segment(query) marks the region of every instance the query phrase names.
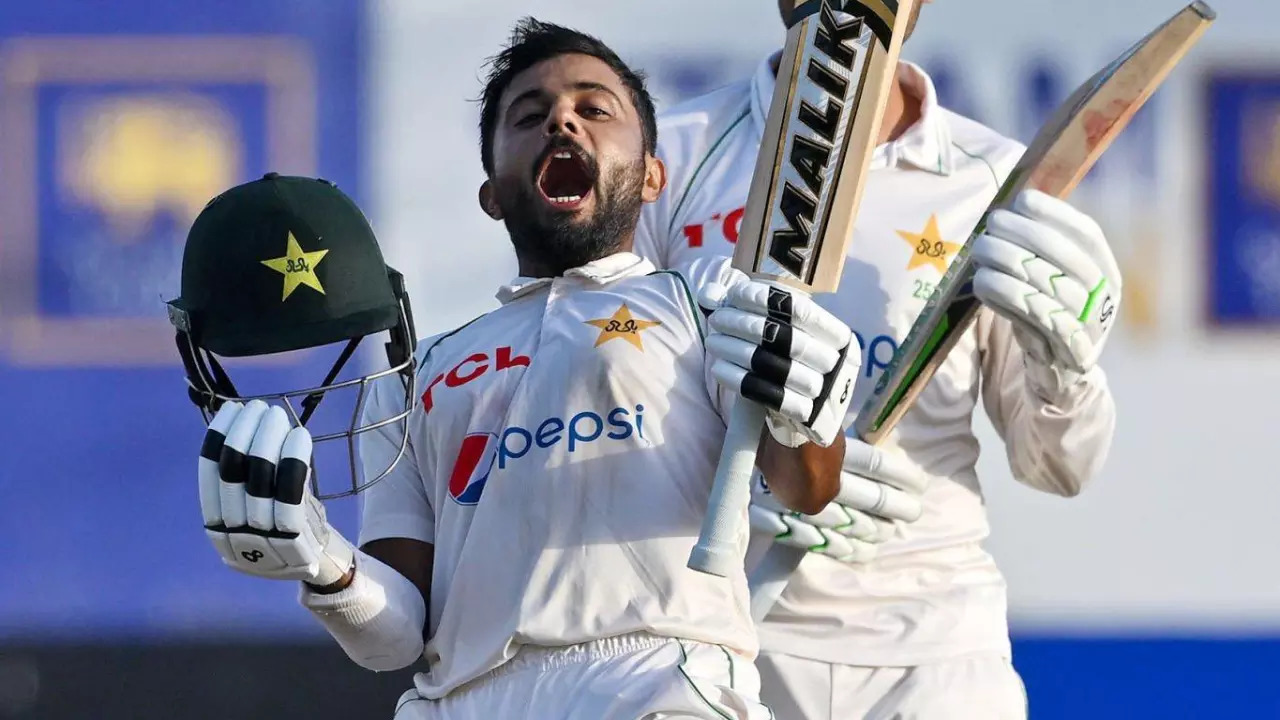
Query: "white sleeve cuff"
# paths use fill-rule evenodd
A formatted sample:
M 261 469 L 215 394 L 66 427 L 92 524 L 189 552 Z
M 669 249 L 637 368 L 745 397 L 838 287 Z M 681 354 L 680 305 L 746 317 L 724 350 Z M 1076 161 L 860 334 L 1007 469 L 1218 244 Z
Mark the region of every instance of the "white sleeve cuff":
M 426 616 L 425 603 L 417 587 L 397 571 L 363 552 L 355 550 L 355 573 L 351 585 L 336 594 L 319 594 L 300 583 L 299 602 L 315 616 L 353 661 L 365 668 L 376 671 L 391 671 L 409 666 L 421 657 L 424 649 L 423 635 Z

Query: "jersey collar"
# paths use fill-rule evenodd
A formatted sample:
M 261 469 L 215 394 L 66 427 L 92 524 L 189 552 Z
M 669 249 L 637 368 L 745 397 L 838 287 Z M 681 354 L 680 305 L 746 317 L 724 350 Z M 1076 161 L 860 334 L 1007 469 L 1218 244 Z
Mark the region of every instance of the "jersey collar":
M 565 272 L 562 278 L 579 278 L 589 285 L 604 285 L 626 277 L 650 274 L 656 270 L 655 266 L 648 260 L 629 252 L 619 252 Z M 533 278 L 521 276 L 497 290 L 496 298 L 504 305 L 550 285 L 559 278 Z
M 922 98 L 922 117 L 897 140 L 877 146 L 870 166 L 874 169 L 896 166 L 908 166 L 940 175 L 950 175 L 953 169 L 951 138 L 949 128 L 943 117 L 932 80 L 922 68 L 906 61 L 900 61 L 897 78 L 913 91 L 913 95 Z M 750 109 L 757 136 L 762 137 L 776 82 L 771 64 L 780 57 L 781 52 L 775 52 L 760 64 L 752 81 Z

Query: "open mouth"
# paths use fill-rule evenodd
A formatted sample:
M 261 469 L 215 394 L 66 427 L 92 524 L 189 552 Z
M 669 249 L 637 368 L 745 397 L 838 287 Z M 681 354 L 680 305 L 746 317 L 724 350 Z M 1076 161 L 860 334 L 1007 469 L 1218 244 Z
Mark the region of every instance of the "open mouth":
M 595 174 L 591 165 L 585 156 L 578 150 L 564 147 L 551 151 L 541 164 L 536 184 L 544 198 L 552 207 L 562 210 L 573 210 L 582 205 L 590 194 L 595 181 Z

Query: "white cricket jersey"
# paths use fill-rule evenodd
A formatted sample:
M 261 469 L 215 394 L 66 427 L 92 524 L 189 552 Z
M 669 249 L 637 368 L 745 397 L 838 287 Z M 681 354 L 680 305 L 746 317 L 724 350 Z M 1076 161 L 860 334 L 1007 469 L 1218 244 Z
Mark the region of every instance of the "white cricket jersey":
M 813 553 L 804 560 L 782 598 L 759 630 L 762 649 L 828 662 L 871 666 L 916 665 L 977 652 L 1009 652 L 1005 583 L 992 558 L 980 546 L 989 529 L 975 468 L 979 447 L 970 423 L 979 399 L 1004 440 L 1014 476 L 1036 488 L 1071 495 L 1099 469 L 1113 434 L 1114 408 L 1102 371 L 1094 369 L 1080 386 L 1051 406 L 1027 391 L 1021 357 L 1008 323 L 984 309 L 884 446 L 907 457 L 935 479 L 924 495 L 924 517 L 899 529 L 872 565 L 846 565 Z M 863 349 L 863 365 L 850 413 L 857 412 L 960 247 L 1024 150 L 1022 145 L 938 106 L 931 81 L 918 67 L 903 62 L 898 77 L 923 104 L 923 117 L 899 139 L 877 148 L 838 293 L 817 299 L 852 326 Z M 767 59 L 752 78 L 678 105 L 659 118 L 659 155 L 667 165 L 669 184 L 663 198 L 643 211 L 635 250 L 665 268 L 684 269 L 700 257 L 732 254 L 776 79 Z M 755 536 L 748 561 L 756 561 L 770 539 Z
M 638 632 L 721 645 L 754 660 L 758 642 L 749 616 L 745 571 L 726 579 L 691 571 L 686 564 L 702 523 L 725 429 L 726 400 L 705 368 L 701 313 L 682 278 L 629 253 L 619 253 L 554 278 L 522 279 L 498 292 L 502 306 L 457 330 L 420 343 L 417 377 L 420 400 L 409 419 L 409 449 L 390 475 L 364 492 L 360 544 L 383 538 L 410 538 L 435 545 L 426 653 L 430 671 L 415 678 L 420 694 L 433 700 L 507 662 L 523 645 L 558 647 Z M 382 467 L 396 448 L 385 433 L 369 433 L 361 446 L 367 467 Z M 381 383 L 376 402 L 393 401 L 390 384 Z

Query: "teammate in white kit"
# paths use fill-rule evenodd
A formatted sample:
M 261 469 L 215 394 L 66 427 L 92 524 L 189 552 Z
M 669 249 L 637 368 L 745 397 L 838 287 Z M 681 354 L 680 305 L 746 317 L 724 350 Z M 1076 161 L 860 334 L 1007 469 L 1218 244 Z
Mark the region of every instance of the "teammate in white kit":
M 981 544 L 989 531 L 975 466 L 980 451 L 971 424 L 979 398 L 1002 439 L 1014 478 L 1041 491 L 1072 497 L 1101 469 L 1116 424 L 1113 400 L 1097 360 L 1120 297 L 1120 273 L 1097 224 L 1065 203 L 1034 192 L 1019 196 L 1014 212 L 997 213 L 973 252 L 980 268 L 975 287 L 986 307 L 895 431 L 878 450 L 848 438 L 845 487 L 860 486 L 862 501 L 803 519 L 782 511 L 763 487 L 755 488 L 749 568 L 773 540 L 811 549 L 760 629 L 762 697 L 781 718 L 815 720 L 834 718 L 999 720 L 1027 716 L 1024 688 L 1011 663 L 1005 580 Z M 959 249 L 1024 149 L 1020 144 L 939 106 L 930 80 L 918 66 L 902 62 L 864 194 L 839 293 L 821 303 L 853 327 L 865 357 L 850 413 L 859 408 Z M 660 116 L 659 156 L 667 165 L 670 191 L 643 211 L 635 249 L 661 267 L 679 269 L 733 251 L 773 91 L 778 55 L 762 62 L 754 76 L 675 106 Z M 1114 304 L 1091 303 L 1106 289 Z M 784 20 L 794 2 L 779 1 Z M 770 486 L 780 481 L 765 470 Z
M 391 472 L 364 491 L 359 550 L 328 525 L 318 502 L 303 490 L 313 439 L 279 407 L 204 390 L 214 415 L 201 455 L 201 498 L 207 532 L 226 564 L 250 574 L 300 582 L 300 598 L 356 663 L 378 671 L 405 667 L 425 656 L 427 667 L 397 705 L 397 719 L 493 719 L 767 718 L 772 714 L 758 702 L 757 641 L 748 612 L 745 573 L 723 580 L 685 567 L 700 528 L 732 398 L 737 392 L 771 407 L 758 464 L 780 480 L 773 489 L 788 507 L 818 512 L 837 494 L 843 451 L 841 427 L 859 360 L 849 328 L 812 302 L 729 271 L 726 264 L 705 274 L 701 310 L 685 281 L 628 252 L 642 203 L 655 201 L 666 185 L 663 164 L 654 157 L 655 119 L 643 81 L 600 42 L 565 28 L 527 21 L 492 65 L 481 108 L 481 155 L 488 178 L 479 195 L 484 211 L 507 224 L 522 276 L 498 292 L 501 308 L 417 346 L 415 403 L 405 423 L 382 422 L 404 408 L 407 384 L 389 376 L 376 383 L 358 442 L 366 473 Z M 266 179 L 212 202 L 189 239 L 182 305 L 195 317 L 216 303 L 218 280 L 197 285 L 205 247 L 233 244 L 251 256 L 289 246 L 289 262 L 244 262 L 244 283 L 269 282 L 254 318 L 350 307 L 352 244 L 372 245 L 372 234 L 346 198 L 306 204 L 287 201 L 297 180 Z M 196 347 L 252 352 L 191 331 Z M 317 318 L 298 315 L 288 327 L 305 329 Z

